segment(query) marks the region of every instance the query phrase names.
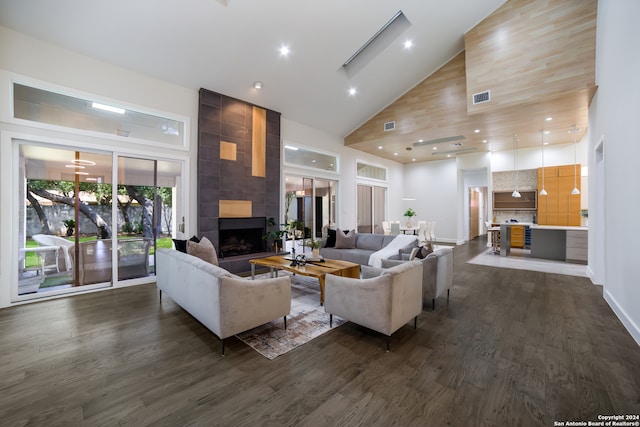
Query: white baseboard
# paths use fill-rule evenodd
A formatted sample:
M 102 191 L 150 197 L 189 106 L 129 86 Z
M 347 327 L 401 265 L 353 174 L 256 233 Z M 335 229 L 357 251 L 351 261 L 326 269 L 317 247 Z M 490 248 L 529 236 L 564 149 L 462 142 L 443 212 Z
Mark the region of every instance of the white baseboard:
M 640 328 L 627 314 L 620 306 L 617 302 L 612 296 L 605 288 L 604 293 L 604 298 L 610 306 L 616 315 L 623 324 L 628 331 L 639 346 L 640 346 Z

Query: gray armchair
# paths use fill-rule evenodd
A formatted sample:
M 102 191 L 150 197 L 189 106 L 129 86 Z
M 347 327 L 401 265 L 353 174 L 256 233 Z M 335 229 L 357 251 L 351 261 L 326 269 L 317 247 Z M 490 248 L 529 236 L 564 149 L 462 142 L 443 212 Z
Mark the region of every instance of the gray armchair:
M 448 299 L 453 280 L 453 247 L 440 247 L 428 255 L 423 259 L 417 259 L 423 266 L 422 289 L 422 295 L 423 307 L 425 308 L 431 305 L 432 309 L 435 310 L 435 299 L 447 291 L 447 301 Z M 403 260 L 386 259 L 381 261 L 382 268 L 391 268 L 409 261 Z
M 348 278 L 328 274 L 325 278 L 325 312 L 330 313 L 330 325 L 334 314 L 340 317 L 381 333 L 387 336 L 386 347 L 389 351 L 389 339 L 392 334 L 412 319 L 416 328 L 417 317 L 422 311 L 421 303 L 422 281 L 422 264 L 417 261 L 406 263 L 387 269 L 376 269 L 382 273 L 376 277 L 361 279 Z

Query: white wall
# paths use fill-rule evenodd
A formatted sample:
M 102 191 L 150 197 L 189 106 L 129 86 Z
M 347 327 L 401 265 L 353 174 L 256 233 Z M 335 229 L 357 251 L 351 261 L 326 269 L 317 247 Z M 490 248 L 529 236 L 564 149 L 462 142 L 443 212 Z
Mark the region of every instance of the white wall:
M 403 221 L 402 213 L 411 206 L 417 214 L 416 220 L 436 221 L 436 236 L 438 241 L 458 243 L 458 227 L 457 219 L 458 211 L 458 177 L 456 159 L 444 160 L 409 164 L 404 166 L 404 190 L 397 194 L 400 198 L 397 204 L 403 208 L 397 211 L 399 216 L 393 216 L 389 219 Z M 408 193 L 417 199 L 414 201 L 402 201 L 400 196 Z
M 640 138 L 637 126 L 640 115 L 640 106 L 636 100 L 640 98 L 640 58 L 637 40 L 640 40 L 640 28 L 637 24 L 637 19 L 640 15 L 640 3 L 636 0 L 599 0 L 598 5 L 596 63 L 596 82 L 599 88 L 589 108 L 589 186 L 592 190 L 589 200 L 589 267 L 593 280 L 604 285 L 604 297 L 634 338 L 640 345 L 640 264 L 638 260 L 638 245 L 633 220 L 640 209 L 640 200 L 635 193 L 635 188 L 640 181 L 640 169 L 637 164 L 640 157 Z M 594 150 L 604 140 L 604 169 L 597 166 Z

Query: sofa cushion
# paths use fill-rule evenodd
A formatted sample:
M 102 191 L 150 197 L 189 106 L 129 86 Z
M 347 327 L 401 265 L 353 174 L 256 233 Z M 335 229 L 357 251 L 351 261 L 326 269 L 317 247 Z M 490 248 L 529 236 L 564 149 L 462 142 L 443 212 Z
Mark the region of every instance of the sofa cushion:
M 195 256 L 205 261 L 217 266 L 218 262 L 217 254 L 213 245 L 209 239 L 204 236 L 199 242 L 195 242 L 190 240 L 187 243 L 187 253 L 191 255 Z
M 350 231 L 348 234 L 344 234 L 339 228 L 336 234 L 336 238 L 335 249 L 354 249 L 356 246 L 356 234 L 355 229 Z
M 175 249 L 181 252 L 186 253 L 187 253 L 187 242 L 188 240 L 172 239 L 174 243 Z M 194 242 L 200 242 L 200 240 L 197 236 L 193 235 L 189 240 Z
M 357 249 L 359 248 L 349 249 L 321 248 L 320 253 L 321 256 L 326 259 L 339 260 L 347 261 L 363 265 L 367 265 L 372 252 L 367 250 Z
M 384 247 L 383 243 L 384 239 L 384 235 L 374 234 L 362 233 L 357 235 L 356 242 L 356 246 L 358 249 L 362 249 L 374 251 L 378 251 Z

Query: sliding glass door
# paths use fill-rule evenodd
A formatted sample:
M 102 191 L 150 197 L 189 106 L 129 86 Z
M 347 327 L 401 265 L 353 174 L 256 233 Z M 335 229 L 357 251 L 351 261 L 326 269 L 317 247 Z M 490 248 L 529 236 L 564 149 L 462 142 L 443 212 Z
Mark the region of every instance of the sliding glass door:
M 318 178 L 296 176 L 292 175 L 285 175 L 285 202 L 284 211 L 285 223 L 292 223 L 296 230 L 296 238 L 322 238 L 329 227 L 336 223 L 336 191 L 337 185 L 336 181 Z
M 154 274 L 154 254 L 157 246 L 171 247 L 171 237 L 175 236 L 176 220 L 183 215 L 177 211 L 182 171 L 181 162 L 118 156 L 112 154 L 69 149 L 17 140 L 18 148 L 19 199 L 23 201 L 18 207 L 19 226 L 17 247 L 18 253 L 18 300 L 27 299 L 94 288 L 109 287 L 126 280 L 146 280 Z

